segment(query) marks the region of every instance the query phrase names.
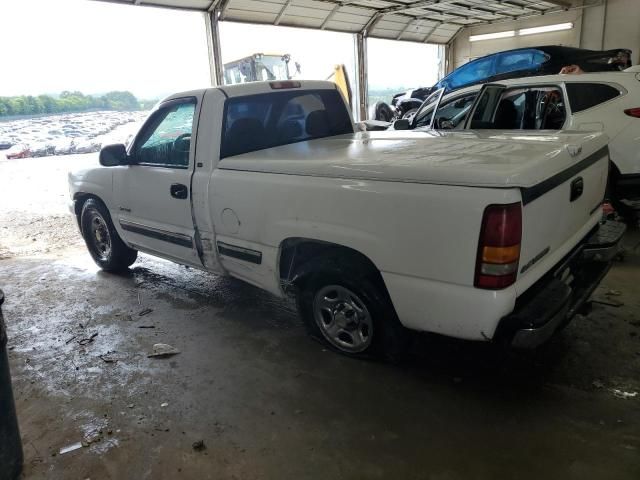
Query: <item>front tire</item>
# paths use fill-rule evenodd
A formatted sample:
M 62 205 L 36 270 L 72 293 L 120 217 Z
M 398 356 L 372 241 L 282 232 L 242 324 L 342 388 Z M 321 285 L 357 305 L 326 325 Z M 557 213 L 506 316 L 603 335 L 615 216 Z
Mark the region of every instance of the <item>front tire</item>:
M 410 119 L 415 115 L 418 110 L 418 108 L 413 108 L 407 111 L 402 114 L 402 119 Z
M 104 204 L 93 198 L 86 201 L 83 206 L 80 219 L 81 231 L 88 249 L 94 261 L 102 270 L 110 272 L 119 272 L 125 270 L 134 263 L 137 257 L 137 250 L 131 249 L 122 241 L 114 227 L 108 210 Z
M 318 272 L 314 274 L 300 286 L 297 298 L 299 311 L 310 335 L 319 339 L 333 349 L 345 355 L 359 358 L 382 357 L 395 361 L 399 360 L 405 355 L 408 344 L 408 332 L 400 323 L 384 287 L 368 277 L 360 277 L 343 274 Z

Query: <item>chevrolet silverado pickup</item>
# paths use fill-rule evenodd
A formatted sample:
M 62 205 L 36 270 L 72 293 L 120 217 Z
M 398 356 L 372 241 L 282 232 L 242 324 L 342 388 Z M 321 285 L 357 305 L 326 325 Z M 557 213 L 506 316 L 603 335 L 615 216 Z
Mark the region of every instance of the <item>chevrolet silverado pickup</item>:
M 351 356 L 400 354 L 406 347 L 408 329 L 431 332 L 469 340 L 492 341 L 518 348 L 534 348 L 547 340 L 574 315 L 609 269 L 625 226 L 600 220 L 608 168 L 607 136 L 599 133 L 557 131 L 552 134 L 492 131 L 356 132 L 346 103 L 333 83 L 314 81 L 257 82 L 174 94 L 157 105 L 129 145 L 110 145 L 101 150 L 99 167 L 69 174 L 71 207 L 92 258 L 106 272 L 127 269 L 140 251 L 214 273 L 233 276 L 282 297 L 294 294 L 307 330 L 337 350 Z

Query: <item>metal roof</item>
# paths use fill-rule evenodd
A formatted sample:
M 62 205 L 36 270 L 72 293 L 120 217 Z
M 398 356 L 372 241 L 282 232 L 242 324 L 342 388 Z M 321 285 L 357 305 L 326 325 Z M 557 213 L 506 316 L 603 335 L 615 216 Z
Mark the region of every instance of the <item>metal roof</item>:
M 369 37 L 441 44 L 448 43 L 461 28 L 524 18 L 577 8 L 583 4 L 580 0 L 343 0 L 124 0 L 99 0 L 113 3 L 152 6 L 195 11 L 210 12 L 217 8 L 221 11 L 220 20 L 307 28 L 352 33 L 366 33 Z

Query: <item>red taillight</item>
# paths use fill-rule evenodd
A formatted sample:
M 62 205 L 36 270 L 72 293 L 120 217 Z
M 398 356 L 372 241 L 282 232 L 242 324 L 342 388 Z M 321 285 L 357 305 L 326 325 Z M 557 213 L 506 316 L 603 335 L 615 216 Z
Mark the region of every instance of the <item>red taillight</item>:
M 636 108 L 625 109 L 624 112 L 626 115 L 637 118 L 640 118 L 640 107 L 636 107 Z
M 502 289 L 511 285 L 516 281 L 520 252 L 520 248 L 522 233 L 522 203 L 515 203 L 506 205 L 490 205 L 484 211 L 479 241 L 474 285 L 478 288 L 489 289 Z
M 274 81 L 269 83 L 272 89 L 280 89 L 299 88 L 301 87 L 301 83 L 297 81 Z

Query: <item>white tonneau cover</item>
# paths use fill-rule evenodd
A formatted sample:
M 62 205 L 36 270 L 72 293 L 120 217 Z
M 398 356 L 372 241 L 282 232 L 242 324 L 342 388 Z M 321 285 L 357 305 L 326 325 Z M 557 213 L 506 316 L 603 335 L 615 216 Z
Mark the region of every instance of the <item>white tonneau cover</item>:
M 609 139 L 603 133 L 568 131 L 553 132 L 537 131 L 438 131 L 416 132 L 394 131 L 362 132 L 290 144 L 226 158 L 220 162 L 219 168 L 270 173 L 373 180 L 472 186 L 505 187 L 531 187 L 567 169 L 605 147 Z

